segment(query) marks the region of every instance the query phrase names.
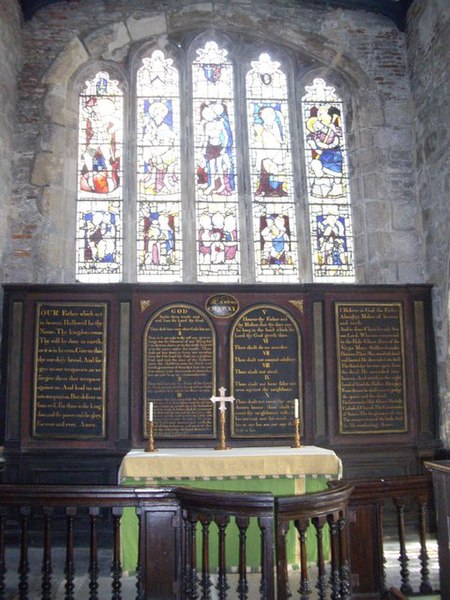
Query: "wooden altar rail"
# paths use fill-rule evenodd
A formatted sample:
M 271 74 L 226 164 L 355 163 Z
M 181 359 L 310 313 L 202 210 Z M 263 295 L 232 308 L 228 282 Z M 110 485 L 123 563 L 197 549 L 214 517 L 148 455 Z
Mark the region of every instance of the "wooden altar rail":
M 420 476 L 334 482 L 329 490 L 301 496 L 277 497 L 264 493 L 215 492 L 188 488 L 154 488 L 0 485 L 0 600 L 5 598 L 12 574 L 6 570 L 9 541 L 18 546 L 16 599 L 27 600 L 37 583 L 43 600 L 53 597 L 56 582 L 52 578 L 56 559 L 63 557 L 65 599 L 75 599 L 75 585 L 80 576 L 88 577 L 89 600 L 109 597 L 115 600 L 207 599 L 214 581 L 219 599 L 231 597 L 224 563 L 228 522 L 233 516 L 239 531 L 239 571 L 237 577 L 237 598 L 286 599 L 291 592 L 293 598 L 308 598 L 308 588 L 318 586 L 319 598 L 381 598 L 386 592 L 383 557 L 383 504 L 391 500 L 397 512 L 400 554 L 399 563 L 403 591 L 409 586 L 408 559 L 406 554 L 405 507 L 411 498 L 419 511 L 415 529 L 421 542 L 421 592 L 429 591 L 428 562 L 426 547 L 426 508 L 431 498 L 430 477 Z M 133 507 L 138 513 L 140 531 L 139 568 L 134 581 L 135 591 L 131 596 L 124 594 L 120 555 L 120 518 L 124 507 Z M 246 552 L 246 533 L 250 516 L 257 518 L 261 534 L 259 589 L 257 595 L 248 595 Z M 289 521 L 294 523 L 300 543 L 300 571 L 295 574 L 295 589 L 289 589 L 285 548 L 285 535 Z M 312 522 L 317 534 L 318 578 L 310 574 L 304 551 L 304 536 L 307 522 Z M 99 553 L 105 527 L 111 531 L 110 555 L 111 561 L 107 596 L 101 591 Z M 75 551 L 81 524 L 88 522 L 87 533 L 82 544 L 89 556 L 86 572 L 80 573 Z M 209 573 L 209 541 L 213 534 L 218 536 L 219 559 L 217 576 Z M 31 551 L 36 542 L 39 548 L 39 581 L 32 580 Z M 322 543 L 324 529 L 328 529 L 331 542 L 330 566 L 326 569 Z M 353 592 L 350 596 L 348 573 L 346 523 L 349 523 L 349 545 Z M 66 540 L 58 550 L 52 544 L 53 534 L 62 532 Z M 197 566 L 196 544 L 201 544 L 200 561 Z M 201 537 L 193 535 L 196 527 L 201 529 Z M 349 518 L 345 519 L 348 502 Z
M 227 574 L 225 569 L 226 529 L 232 516 L 239 530 L 239 566 L 237 593 L 239 600 L 248 598 L 247 566 L 246 557 L 247 546 L 246 535 L 250 517 L 256 517 L 259 526 L 261 545 L 259 572 L 254 575 L 260 579 L 257 595 L 264 600 L 275 600 L 277 587 L 279 599 L 288 597 L 284 528 L 287 521 L 294 520 L 301 536 L 307 521 L 311 519 L 318 533 L 318 553 L 321 558 L 323 576 L 319 586 L 321 599 L 339 589 L 346 590 L 346 585 L 340 579 L 348 564 L 344 540 L 346 533 L 345 514 L 351 486 L 339 482 L 334 489 L 303 496 L 276 498 L 270 493 L 216 492 L 186 488 L 151 488 L 0 485 L 0 600 L 6 598 L 8 579 L 6 567 L 8 531 L 17 531 L 19 548 L 17 593 L 20 600 L 26 600 L 31 597 L 30 567 L 30 532 L 39 525 L 39 546 L 41 550 L 40 597 L 45 600 L 55 597 L 52 576 L 55 558 L 62 555 L 52 545 L 52 526 L 59 521 L 57 529 L 65 528 L 65 546 L 62 551 L 64 559 L 65 599 L 75 599 L 75 578 L 79 576 L 75 559 L 75 539 L 79 518 L 87 514 L 89 524 L 87 537 L 89 558 L 88 573 L 89 600 L 104 598 L 99 592 L 99 531 L 102 509 L 107 509 L 112 538 L 109 596 L 114 600 L 123 600 L 120 554 L 120 518 L 124 507 L 134 507 L 139 517 L 140 536 L 138 570 L 135 583 L 136 591 L 132 597 L 140 600 L 209 598 L 213 579 L 209 569 L 209 547 L 210 525 L 214 522 L 217 526 L 219 557 L 216 589 L 218 598 L 225 600 L 228 596 Z M 329 525 L 332 542 L 332 580 L 325 580 L 325 561 L 322 546 L 322 530 Z M 197 523 L 201 528 L 201 564 L 198 571 L 196 557 Z M 306 586 L 309 582 L 306 563 L 301 572 Z M 17 530 L 11 520 L 13 516 L 17 517 Z M 275 562 L 275 547 L 280 555 Z M 286 588 L 275 584 L 277 578 Z
M 350 479 L 353 489 L 349 503 L 348 514 L 350 537 L 350 559 L 352 570 L 352 589 L 357 598 L 376 598 L 385 597 L 387 593 L 383 542 L 387 537 L 398 544 L 398 569 L 401 593 L 408 594 L 414 593 L 429 594 L 433 592 L 430 580 L 429 557 L 427 549 L 427 536 L 432 528 L 435 532 L 432 480 L 430 474 L 425 475 L 390 477 L 375 479 Z M 407 541 L 419 541 L 420 548 L 418 558 L 420 566 L 420 580 L 419 589 L 412 590 L 409 566 L 412 557 L 407 554 Z

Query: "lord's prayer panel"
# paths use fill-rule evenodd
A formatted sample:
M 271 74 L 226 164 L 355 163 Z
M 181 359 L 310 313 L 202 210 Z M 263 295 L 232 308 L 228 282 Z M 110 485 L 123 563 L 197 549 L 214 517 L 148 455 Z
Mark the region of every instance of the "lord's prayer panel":
M 105 303 L 65 303 L 43 302 L 36 305 L 36 330 L 33 405 L 33 436 L 44 438 L 89 438 L 103 437 L 105 433 L 106 346 L 107 307 Z

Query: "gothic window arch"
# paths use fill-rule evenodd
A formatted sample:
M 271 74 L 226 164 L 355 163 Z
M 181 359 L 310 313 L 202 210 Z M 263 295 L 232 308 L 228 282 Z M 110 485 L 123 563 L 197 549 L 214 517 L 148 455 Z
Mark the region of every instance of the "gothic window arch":
M 284 60 L 282 51 L 249 45 L 239 59 L 227 37 L 201 35 L 185 51 L 180 44 L 176 53 L 153 46 L 143 49 L 130 68 L 131 92 L 124 91 L 113 74 L 103 67 L 88 79 L 79 96 L 79 124 L 77 218 L 77 280 L 88 282 L 136 281 L 143 282 L 253 282 L 260 283 L 347 282 L 354 281 L 353 242 L 348 175 L 344 104 L 335 88 L 321 77 L 309 78 L 299 97 L 295 92 L 295 61 Z M 124 106 L 132 107 L 130 121 L 125 114 Z M 129 160 L 124 161 L 125 148 L 129 148 Z

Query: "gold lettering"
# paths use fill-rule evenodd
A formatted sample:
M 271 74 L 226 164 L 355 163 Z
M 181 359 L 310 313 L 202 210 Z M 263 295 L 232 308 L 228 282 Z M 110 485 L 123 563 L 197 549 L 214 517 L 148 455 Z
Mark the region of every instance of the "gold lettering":
M 339 378 L 338 385 L 340 405 L 340 425 L 341 433 L 351 433 L 407 431 L 406 412 L 401 303 L 377 303 L 371 304 L 351 303 L 347 305 L 337 304 L 337 326 Z
M 50 304 L 38 305 L 38 328 L 34 402 L 35 407 L 34 434 L 38 436 L 103 436 L 105 380 L 105 349 L 106 345 L 105 328 L 106 305 L 87 306 L 80 304 L 54 306 Z

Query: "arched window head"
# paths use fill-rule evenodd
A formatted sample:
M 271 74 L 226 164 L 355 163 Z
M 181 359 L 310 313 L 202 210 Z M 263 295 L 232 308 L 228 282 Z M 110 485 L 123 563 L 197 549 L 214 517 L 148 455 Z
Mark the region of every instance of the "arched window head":
M 78 184 L 77 189 L 77 279 L 81 281 L 96 282 L 110 282 L 122 280 L 123 230 L 123 188 L 122 179 L 123 135 L 123 96 L 117 81 L 111 80 L 108 72 L 100 71 L 91 79 L 86 81 L 86 85 L 79 98 Z
M 305 86 L 306 92 L 302 99 L 304 125 L 306 165 L 313 274 L 314 280 L 319 282 L 334 281 L 354 282 L 353 238 L 350 206 L 347 155 L 342 102 L 336 93 L 334 87 L 330 86 L 321 78 L 315 78 L 311 86 Z
M 181 193 L 180 152 L 180 115 L 179 76 L 171 58 L 166 58 L 162 51 L 156 49 L 150 57 L 144 58 L 137 74 L 137 274 L 138 281 L 181 281 L 182 277 Z

